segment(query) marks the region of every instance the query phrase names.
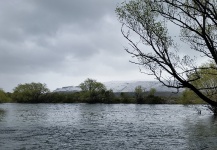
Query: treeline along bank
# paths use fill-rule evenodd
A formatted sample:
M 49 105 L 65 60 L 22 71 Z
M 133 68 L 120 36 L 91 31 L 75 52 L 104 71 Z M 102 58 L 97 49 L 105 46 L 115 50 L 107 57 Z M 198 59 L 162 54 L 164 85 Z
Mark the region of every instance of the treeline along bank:
M 30 83 L 20 84 L 14 88 L 12 93 L 9 92 L 5 93 L 3 89 L 0 89 L 0 102 L 3 103 L 11 102 L 16 103 L 104 103 L 108 104 L 121 103 L 146 104 L 199 104 L 204 103 L 200 99 L 191 93 L 186 90 L 182 93 L 160 92 L 153 88 L 147 91 L 141 87 L 143 86 L 137 86 L 133 92 L 114 92 L 110 89 L 106 89 L 105 85 L 93 79 L 88 78 L 82 83 L 78 86 L 81 88 L 81 91 L 69 92 L 52 92 L 47 88 L 46 84 L 38 83 Z

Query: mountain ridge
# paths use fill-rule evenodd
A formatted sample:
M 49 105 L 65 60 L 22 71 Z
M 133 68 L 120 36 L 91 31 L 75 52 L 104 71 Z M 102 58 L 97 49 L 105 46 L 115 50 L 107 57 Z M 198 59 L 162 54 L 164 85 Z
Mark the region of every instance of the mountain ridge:
M 103 82 L 103 83 L 108 90 L 113 90 L 113 92 L 134 92 L 134 91 L 137 86 L 141 86 L 145 91 L 148 91 L 153 88 L 157 90 L 155 91 L 162 92 L 177 92 L 176 89 L 170 88 L 169 88 L 165 86 L 161 83 L 158 81 L 109 81 L 107 82 Z M 81 91 L 80 87 L 78 86 L 65 86 L 67 87 L 58 88 L 52 92 L 77 92 Z

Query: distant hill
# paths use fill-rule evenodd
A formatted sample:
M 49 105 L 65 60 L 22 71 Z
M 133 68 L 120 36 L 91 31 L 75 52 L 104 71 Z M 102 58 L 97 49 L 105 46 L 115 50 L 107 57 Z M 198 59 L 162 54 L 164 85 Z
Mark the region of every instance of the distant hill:
M 168 92 L 173 93 L 171 92 L 176 92 L 176 89 L 165 87 L 167 86 L 161 85 L 163 84 L 157 81 L 111 81 L 109 82 L 105 82 L 103 83 L 106 87 L 109 91 L 109 89 L 114 90 L 112 91 L 116 93 L 125 92 L 134 92 L 134 91 L 137 86 L 142 86 L 143 89 L 145 89 L 145 91 L 149 91 L 151 88 L 155 88 L 157 92 Z M 80 87 L 78 86 L 68 86 L 66 87 L 58 88 L 53 92 L 76 92 L 81 91 Z

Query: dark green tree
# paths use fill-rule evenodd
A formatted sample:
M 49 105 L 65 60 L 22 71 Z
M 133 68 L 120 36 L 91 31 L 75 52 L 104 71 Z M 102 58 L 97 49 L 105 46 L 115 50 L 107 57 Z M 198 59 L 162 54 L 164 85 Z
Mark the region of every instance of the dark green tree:
M 149 92 L 149 96 L 154 96 L 156 92 L 156 89 L 155 88 L 151 88 Z
M 91 79 L 87 78 L 89 79 L 87 79 L 82 83 L 78 86 L 82 89 L 82 91 L 88 92 L 86 91 L 91 92 L 97 92 L 102 90 L 106 90 L 105 86 L 101 83 L 96 81 L 97 80 Z
M 179 100 L 181 104 L 202 104 L 205 102 L 203 101 L 192 91 L 188 89 L 185 89 L 182 93 Z
M 129 42 L 132 49 L 126 48 L 127 52 L 136 57 L 138 61 L 133 62 L 144 67 L 147 74 L 152 75 L 163 84 L 168 87 L 177 89 L 184 88 L 188 88 L 204 101 L 217 109 L 217 103 L 216 98 L 209 97 L 203 92 L 200 89 L 215 89 L 215 86 L 204 86 L 199 89 L 193 84 L 195 81 L 200 80 L 201 76 L 198 72 L 201 71 L 200 64 L 196 63 L 194 56 L 187 55 L 183 55 L 182 50 L 179 46 L 182 42 L 186 45 L 189 45 L 188 52 L 189 54 L 194 53 L 205 58 L 213 61 L 215 65 L 204 67 L 203 69 L 205 74 L 210 74 L 208 70 L 211 68 L 217 70 L 217 4 L 217 0 L 130 0 L 122 3 L 116 8 L 116 12 L 122 25 L 122 34 Z M 170 26 L 176 26 L 179 31 L 178 37 L 173 35 L 175 29 Z M 192 73 L 196 73 L 198 75 L 193 78 L 188 78 Z M 216 73 L 211 75 L 215 77 L 216 79 Z M 176 41 L 180 41 L 177 44 Z
M 136 87 L 134 93 L 135 91 L 135 97 L 138 104 L 140 104 L 144 102 L 145 94 L 145 90 L 140 86 L 138 86 Z
M 101 90 L 100 95 L 101 103 L 113 103 L 115 98 L 115 96 L 112 90 Z
M 161 97 L 155 95 L 156 93 L 156 89 L 155 88 L 151 88 L 149 91 L 148 96 L 146 98 L 146 102 L 149 104 L 165 104 L 165 100 Z
M 94 103 L 101 102 L 101 99 L 103 91 L 106 91 L 106 87 L 101 83 L 96 81 L 97 80 L 87 78 L 84 82 L 79 85 L 82 91 L 83 99 L 87 99 L 85 100 L 89 103 Z
M 215 68 L 215 64 L 212 62 L 208 63 L 206 63 L 200 66 L 200 68 L 195 72 L 193 72 L 188 76 L 189 80 L 192 80 L 192 83 L 198 90 L 209 98 L 215 100 L 217 100 L 217 79 L 215 75 L 217 75 L 217 70 L 212 68 Z M 200 97 L 198 97 L 195 93 L 188 89 L 186 89 L 183 93 L 183 98 L 190 99 L 194 101 L 199 101 Z M 194 80 L 193 79 L 198 78 L 200 79 Z M 208 69 L 203 69 L 205 68 L 210 68 Z M 212 108 L 212 106 L 209 107 Z M 215 108 L 211 109 L 212 110 Z
M 7 94 L 7 92 L 6 94 L 4 90 L 0 88 L 0 103 L 9 102 L 12 100 L 10 98 Z
M 49 90 L 46 86 L 46 84 L 38 83 L 34 83 L 34 82 L 32 83 L 20 84 L 16 87 L 14 89 L 13 96 L 13 100 L 17 102 L 28 103 L 37 103 L 42 102 L 43 98 L 42 98 L 45 94 L 49 92 Z

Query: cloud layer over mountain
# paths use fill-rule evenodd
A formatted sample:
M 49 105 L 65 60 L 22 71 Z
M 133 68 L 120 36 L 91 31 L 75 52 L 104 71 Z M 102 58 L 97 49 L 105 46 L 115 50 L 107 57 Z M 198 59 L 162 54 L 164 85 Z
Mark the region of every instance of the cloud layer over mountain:
M 115 12 L 116 5 L 122 1 L 98 0 L 48 0 L 12 0 L 8 1 L 0 1 L 0 26 L 1 24 L 0 33 L 0 87 L 10 92 L 18 83 L 38 82 L 42 82 L 47 84 L 49 88 L 54 89 L 62 86 L 82 83 L 88 77 L 96 79 L 100 81 L 142 79 L 143 75 L 139 73 L 138 67 L 128 62 L 132 58 L 125 52 L 123 47 L 127 45 L 126 41 L 122 36 L 120 31 L 121 25 L 118 21 Z

